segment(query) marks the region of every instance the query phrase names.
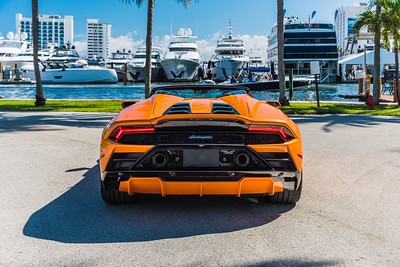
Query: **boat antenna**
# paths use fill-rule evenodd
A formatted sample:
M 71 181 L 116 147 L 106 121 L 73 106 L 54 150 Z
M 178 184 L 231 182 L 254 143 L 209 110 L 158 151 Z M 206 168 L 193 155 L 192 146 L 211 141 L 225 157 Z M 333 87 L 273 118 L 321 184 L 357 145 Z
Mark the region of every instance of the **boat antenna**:
M 170 26 L 170 34 L 172 37 L 172 26 L 173 22 L 173 18 L 171 15 Z
M 228 38 L 231 39 L 232 39 L 232 22 L 230 18 L 229 21 L 228 34 Z

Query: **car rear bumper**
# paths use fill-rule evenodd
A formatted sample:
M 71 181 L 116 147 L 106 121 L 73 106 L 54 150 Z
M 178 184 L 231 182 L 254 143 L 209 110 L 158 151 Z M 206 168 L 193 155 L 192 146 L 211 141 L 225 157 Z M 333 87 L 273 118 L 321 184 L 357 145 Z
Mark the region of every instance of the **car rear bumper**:
M 169 195 L 197 195 L 201 196 L 206 195 L 235 195 L 239 197 L 246 194 L 263 194 L 272 195 L 277 192 L 281 192 L 284 190 L 282 182 L 278 182 L 271 178 L 263 178 L 245 177 L 239 181 L 233 182 L 220 181 L 212 182 L 207 181 L 207 182 L 200 181 L 184 182 L 172 181 L 166 182 L 157 177 L 136 177 L 120 183 L 119 190 L 126 192 L 131 195 L 136 194 L 156 194 L 164 196 Z
M 206 179 L 201 180 L 181 181 L 176 180 L 166 181 L 159 177 L 153 177 L 149 176 L 141 177 L 133 176 L 119 180 L 106 186 L 110 189 L 114 189 L 119 191 L 126 192 L 130 195 L 139 194 L 155 194 L 163 196 L 172 195 L 196 195 L 200 196 L 207 195 L 233 195 L 239 197 L 242 195 L 255 195 L 260 194 L 272 196 L 276 193 L 286 190 L 295 190 L 300 183 L 301 176 L 300 172 L 271 172 L 263 176 L 243 176 L 240 180 L 234 181 L 226 181 Z

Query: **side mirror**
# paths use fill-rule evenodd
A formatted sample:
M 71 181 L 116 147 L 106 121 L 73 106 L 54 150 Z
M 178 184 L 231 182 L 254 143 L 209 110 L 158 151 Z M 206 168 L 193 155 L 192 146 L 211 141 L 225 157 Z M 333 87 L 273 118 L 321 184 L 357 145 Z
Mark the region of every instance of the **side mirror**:
M 127 101 L 122 102 L 122 103 L 121 105 L 123 109 L 128 107 L 132 105 L 137 103 L 138 102 L 140 101 L 138 100 L 131 100 Z
M 266 101 L 266 103 L 274 107 L 279 109 L 281 107 L 281 103 L 279 101 L 269 100 L 271 101 Z

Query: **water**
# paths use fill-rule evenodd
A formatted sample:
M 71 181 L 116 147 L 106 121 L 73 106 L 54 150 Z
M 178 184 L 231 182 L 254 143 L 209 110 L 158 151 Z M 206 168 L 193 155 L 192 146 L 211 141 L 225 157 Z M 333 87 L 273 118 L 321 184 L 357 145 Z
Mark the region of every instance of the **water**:
M 144 83 L 132 83 L 125 85 L 121 83 L 109 85 L 43 85 L 46 99 L 108 99 L 129 100 L 144 99 Z M 319 85 L 320 101 L 332 101 L 349 102 L 358 101 L 358 99 L 340 97 L 340 95 L 358 95 L 358 84 L 333 84 L 327 85 Z M 35 85 L 0 85 L 0 95 L 5 99 L 35 99 Z M 292 100 L 297 101 L 316 101 L 315 85 L 308 86 L 295 89 Z M 270 90 L 266 91 L 256 91 L 252 92 L 253 97 L 262 100 L 277 100 L 279 95 L 279 90 Z M 152 87 L 163 85 L 170 85 L 174 83 L 153 83 Z

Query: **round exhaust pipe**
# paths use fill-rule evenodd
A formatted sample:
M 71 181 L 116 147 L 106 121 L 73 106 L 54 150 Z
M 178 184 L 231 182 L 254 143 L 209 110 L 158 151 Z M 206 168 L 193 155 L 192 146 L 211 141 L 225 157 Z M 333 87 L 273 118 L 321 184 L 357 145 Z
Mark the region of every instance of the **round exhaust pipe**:
M 156 152 L 152 157 L 152 164 L 156 167 L 160 168 L 161 167 L 165 167 L 168 163 L 168 157 L 165 153 L 161 152 Z
M 246 152 L 242 151 L 238 151 L 234 156 L 233 162 L 239 167 L 243 168 L 248 166 L 250 163 L 251 162 L 250 157 Z

